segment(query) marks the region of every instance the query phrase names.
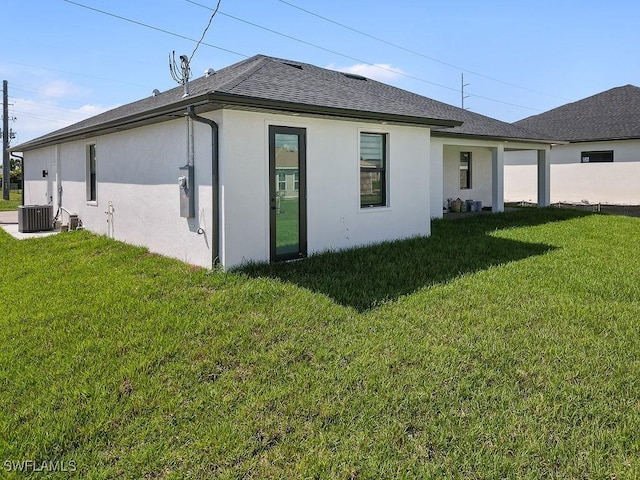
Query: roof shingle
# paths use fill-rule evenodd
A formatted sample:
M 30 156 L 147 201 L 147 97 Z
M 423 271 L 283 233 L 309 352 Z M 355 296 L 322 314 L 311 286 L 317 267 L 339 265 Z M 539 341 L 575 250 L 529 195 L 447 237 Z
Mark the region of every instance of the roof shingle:
M 218 106 L 230 106 L 235 101 L 250 105 L 252 101 L 265 108 L 265 101 L 272 105 L 281 101 L 282 108 L 295 107 L 297 111 L 313 113 L 320 111 L 339 116 L 343 114 L 363 118 L 385 119 L 432 126 L 436 128 L 446 128 L 439 133 L 479 136 L 502 139 L 520 139 L 545 141 L 544 136 L 533 133 L 524 128 L 471 112 L 404 90 L 377 81 L 322 68 L 313 65 L 260 55 L 255 56 L 224 68 L 209 76 L 192 80 L 189 85 L 190 94 L 187 99 L 183 98 L 183 87 L 177 87 L 153 97 L 149 97 L 105 112 L 26 143 L 14 148 L 26 150 L 61 141 L 66 141 L 80 135 L 98 134 L 112 128 L 129 124 L 143 117 L 160 117 L 196 101 L 217 102 Z
M 572 103 L 564 105 L 543 113 L 526 118 L 515 123 L 516 126 L 523 127 L 540 133 L 544 135 L 554 135 L 566 141 L 577 142 L 640 138 L 640 88 L 632 85 L 628 85 L 614 88 Z

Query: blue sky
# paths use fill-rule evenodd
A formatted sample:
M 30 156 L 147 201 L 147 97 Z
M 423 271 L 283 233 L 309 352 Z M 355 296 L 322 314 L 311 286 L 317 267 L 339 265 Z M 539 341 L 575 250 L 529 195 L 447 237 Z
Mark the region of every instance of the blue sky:
M 507 1 L 355 0 L 223 0 L 206 36 L 192 60 L 193 76 L 201 76 L 206 68 L 218 69 L 259 53 L 315 64 L 319 66 L 352 71 L 460 107 L 461 73 L 465 74 L 466 94 L 465 106 L 478 113 L 511 122 L 614 87 L 629 84 L 640 85 L 640 29 L 637 24 L 640 13 L 639 2 L 613 0 L 607 1 Z M 218 0 L 73 0 L 73 2 L 113 14 L 109 16 L 63 0 L 3 0 L 3 52 L 0 58 L 0 78 L 9 81 L 11 127 L 17 134 L 12 146 L 100 112 L 150 95 L 153 89 L 165 90 L 176 86 L 168 71 L 168 54 L 192 54 L 196 42 L 181 38 L 199 39 Z M 166 33 L 113 17 L 121 16 L 174 34 Z M 367 36 L 303 11 L 304 9 L 371 36 Z

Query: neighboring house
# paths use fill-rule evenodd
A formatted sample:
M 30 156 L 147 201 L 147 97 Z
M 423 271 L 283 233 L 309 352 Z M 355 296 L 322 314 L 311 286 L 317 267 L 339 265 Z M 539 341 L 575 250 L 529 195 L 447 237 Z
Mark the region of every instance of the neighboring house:
M 280 198 L 291 199 L 299 198 L 300 182 L 300 177 L 298 165 L 298 160 L 299 152 L 295 145 L 290 146 L 276 146 L 276 156 L 279 160 L 276 170 L 276 190 L 277 194 Z
M 538 139 L 523 129 L 359 76 L 328 70 L 307 64 L 258 55 L 191 82 L 188 95 L 179 87 L 96 116 L 15 147 L 24 152 L 25 204 L 52 204 L 63 218 L 70 212 L 78 214 L 84 228 L 207 268 L 219 262 L 229 268 L 250 261 L 273 261 L 303 257 L 311 253 L 430 234 L 430 219 L 441 216 L 445 198 L 470 195 L 499 211 L 503 209 L 502 186 L 504 151 L 514 148 L 535 150 L 540 158 L 539 182 L 542 187 L 540 205 L 548 204 L 548 155 L 550 141 Z
M 552 135 L 569 143 L 553 146 L 551 152 L 551 201 L 577 203 L 581 202 L 615 204 L 640 205 L 640 88 L 632 85 L 618 87 L 519 121 L 514 124 L 544 135 Z M 534 182 L 530 181 L 534 170 L 531 156 L 526 154 L 506 156 L 505 177 L 505 199 L 513 201 L 530 200 L 534 194 Z

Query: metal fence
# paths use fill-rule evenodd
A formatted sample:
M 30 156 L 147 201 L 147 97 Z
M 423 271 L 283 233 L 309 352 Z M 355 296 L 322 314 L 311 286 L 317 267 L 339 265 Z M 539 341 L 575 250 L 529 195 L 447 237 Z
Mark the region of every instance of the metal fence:
M 598 212 L 625 216 L 640 217 L 640 205 L 616 205 L 597 203 L 581 203 L 557 202 L 551 204 L 552 207 L 561 208 L 566 208 L 580 210 L 590 212 Z M 522 201 L 523 202 L 513 202 L 505 203 L 505 206 L 520 207 L 534 207 L 538 206 L 534 203 Z

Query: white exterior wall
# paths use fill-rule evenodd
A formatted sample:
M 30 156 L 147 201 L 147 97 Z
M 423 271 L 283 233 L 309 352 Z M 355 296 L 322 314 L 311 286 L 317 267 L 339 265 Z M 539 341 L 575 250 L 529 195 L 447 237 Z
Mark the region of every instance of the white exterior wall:
M 624 140 L 626 141 L 590 142 L 554 146 L 551 151 L 551 202 L 579 202 L 640 205 L 640 140 Z M 529 201 L 534 202 L 537 197 L 536 174 L 536 159 L 535 152 L 506 152 L 505 157 L 505 201 Z M 614 150 L 614 163 L 581 163 L 581 151 Z
M 483 207 L 492 206 L 492 163 L 491 150 L 488 148 L 457 146 L 444 146 L 444 153 L 443 176 L 443 200 L 450 198 L 454 199 L 482 201 Z M 460 189 L 460 152 L 471 152 L 471 189 Z
M 432 137 L 431 142 L 431 167 L 433 174 L 431 178 L 431 218 L 441 218 L 448 198 L 454 199 L 482 201 L 483 207 L 492 207 L 492 191 L 493 187 L 492 170 L 492 149 L 497 148 L 502 144 L 498 141 L 476 140 L 458 138 Z M 471 189 L 460 189 L 459 170 L 460 152 L 472 152 L 472 170 Z
M 428 128 L 410 127 L 251 112 L 226 110 L 205 115 L 219 123 L 220 195 L 221 225 L 220 260 L 227 269 L 249 261 L 270 261 L 269 230 L 270 226 L 268 126 L 273 125 L 306 128 L 307 145 L 307 237 L 309 254 L 430 233 L 430 132 Z M 151 251 L 210 268 L 212 262 L 211 239 L 212 214 L 211 183 L 211 129 L 196 122 L 195 178 L 197 191 L 195 219 L 186 219 L 179 216 L 178 168 L 186 163 L 186 120 L 177 120 L 84 140 L 25 152 L 25 199 L 27 204 L 57 203 L 54 174 L 51 188 L 41 172 L 59 164 L 64 208 L 78 214 L 85 228 L 131 244 L 147 246 Z M 387 207 L 360 209 L 359 188 L 360 168 L 359 155 L 360 132 L 387 133 Z M 97 202 L 86 202 L 87 145 L 96 144 Z M 108 227 L 106 213 L 109 200 L 114 206 L 112 231 Z M 197 233 L 199 227 L 205 231 L 204 236 Z
M 305 128 L 307 144 L 307 233 L 309 254 L 334 249 L 339 249 L 430 233 L 430 192 L 429 129 L 283 115 L 225 110 L 222 125 L 223 139 L 221 145 L 221 181 L 224 233 L 221 250 L 224 266 L 231 267 L 250 261 L 269 261 L 269 180 L 268 129 L 270 125 Z M 360 209 L 359 190 L 359 132 L 378 132 L 388 134 L 387 207 Z
M 25 153 L 25 204 L 41 204 L 47 184 L 41 177 L 41 171 L 59 155 L 59 172 L 62 189 L 62 206 L 73 213 L 77 213 L 84 227 L 93 232 L 106 235 L 131 244 L 148 247 L 151 251 L 179 259 L 192 264 L 207 267 L 212 265 L 211 236 L 212 213 L 211 182 L 211 130 L 207 125 L 195 124 L 196 149 L 195 153 L 196 217 L 191 219 L 180 218 L 178 185 L 179 167 L 187 164 L 186 120 L 176 120 L 85 140 L 76 141 Z M 94 143 L 96 148 L 97 202 L 87 202 L 86 177 L 87 145 Z M 106 213 L 109 201 L 114 205 L 112 228 L 108 228 Z M 55 192 L 52 201 L 55 210 L 58 200 Z M 205 232 L 202 236 L 196 232 L 201 227 Z
M 25 160 L 23 165 L 24 191 L 25 205 L 44 205 L 52 203 L 54 198 L 55 172 L 50 170 L 52 165 L 55 167 L 56 163 L 56 147 L 48 147 L 34 151 L 23 152 L 23 155 Z M 48 172 L 47 177 L 43 177 L 43 169 Z
M 443 155 L 443 143 L 436 138 L 431 138 L 430 151 L 431 174 L 430 179 L 430 214 L 431 218 L 442 218 L 446 200 L 444 196 L 443 173 L 444 164 Z

